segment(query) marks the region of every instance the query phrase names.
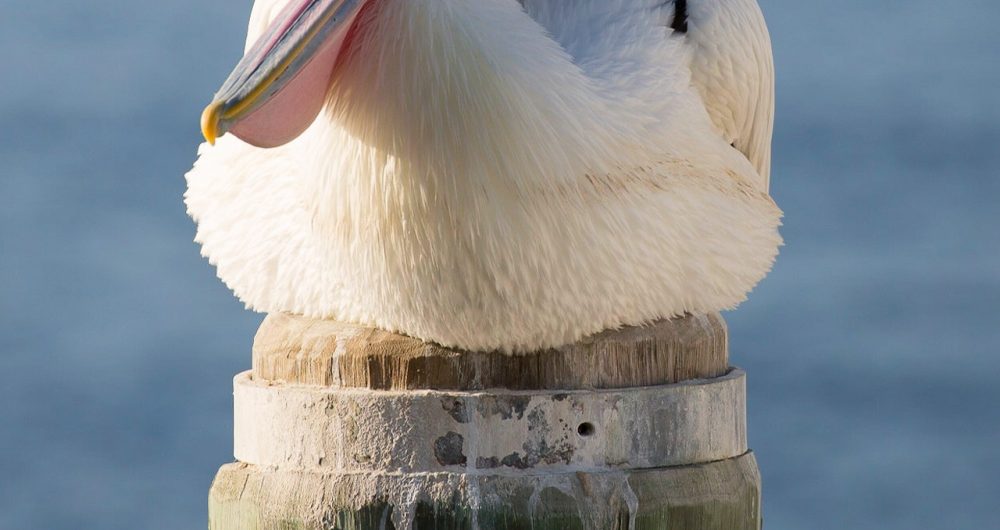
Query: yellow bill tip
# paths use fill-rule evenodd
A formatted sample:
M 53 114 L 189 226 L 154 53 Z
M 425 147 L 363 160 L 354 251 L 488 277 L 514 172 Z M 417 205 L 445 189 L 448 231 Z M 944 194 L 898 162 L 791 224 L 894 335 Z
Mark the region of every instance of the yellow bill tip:
M 201 128 L 204 138 L 209 144 L 214 145 L 218 135 L 218 129 L 220 117 L 220 113 L 222 102 L 214 101 L 204 109 L 201 118 Z

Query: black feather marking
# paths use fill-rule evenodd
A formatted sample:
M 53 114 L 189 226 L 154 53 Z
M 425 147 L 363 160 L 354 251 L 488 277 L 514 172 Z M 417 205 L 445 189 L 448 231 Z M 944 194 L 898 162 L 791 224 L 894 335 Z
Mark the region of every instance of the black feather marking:
M 674 16 L 670 26 L 675 32 L 682 33 L 687 33 L 688 29 L 688 19 L 687 0 L 674 0 Z

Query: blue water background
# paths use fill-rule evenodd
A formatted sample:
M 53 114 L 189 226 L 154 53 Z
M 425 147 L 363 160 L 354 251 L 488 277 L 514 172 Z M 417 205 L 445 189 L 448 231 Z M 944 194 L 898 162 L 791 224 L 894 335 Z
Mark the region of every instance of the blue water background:
M 761 0 L 771 27 L 778 71 L 773 194 L 786 212 L 785 247 L 773 273 L 739 310 L 728 314 L 734 362 L 749 371 L 750 439 L 763 472 L 767 529 L 1000 529 L 1000 187 L 1000 2 L 990 0 L 831 1 Z M 231 376 L 249 366 L 249 346 L 260 316 L 244 311 L 199 255 L 182 201 L 183 175 L 195 156 L 200 110 L 240 55 L 249 0 L 49 0 L 0 3 L 0 428 L 0 529 L 204 529 L 207 490 L 217 466 L 231 459 Z

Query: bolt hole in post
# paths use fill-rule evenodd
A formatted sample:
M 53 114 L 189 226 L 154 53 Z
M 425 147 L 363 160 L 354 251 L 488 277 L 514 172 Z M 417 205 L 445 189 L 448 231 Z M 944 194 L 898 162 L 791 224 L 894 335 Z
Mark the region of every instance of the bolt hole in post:
M 593 435 L 596 431 L 596 427 L 592 423 L 588 422 L 584 422 L 579 425 L 577 430 L 579 435 L 583 437 L 588 437 Z

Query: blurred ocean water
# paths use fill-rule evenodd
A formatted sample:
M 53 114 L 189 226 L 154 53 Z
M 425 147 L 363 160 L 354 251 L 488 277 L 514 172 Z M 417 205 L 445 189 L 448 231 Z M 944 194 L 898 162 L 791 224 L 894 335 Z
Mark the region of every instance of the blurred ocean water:
M 1000 529 L 1000 384 L 1000 102 L 1000 3 L 990 0 L 884 2 L 761 0 L 771 28 L 779 76 L 773 192 L 785 212 L 786 246 L 773 273 L 740 309 L 729 314 L 734 361 L 750 373 L 750 437 L 764 475 L 767 529 Z M 242 0 L 148 2 L 51 0 L 0 5 L 0 239 L 0 529 L 204 529 L 207 489 L 217 467 L 231 458 L 231 376 L 249 365 L 249 345 L 261 316 L 243 311 L 200 256 L 182 203 L 183 175 L 195 157 L 200 109 L 239 57 L 250 2 Z

